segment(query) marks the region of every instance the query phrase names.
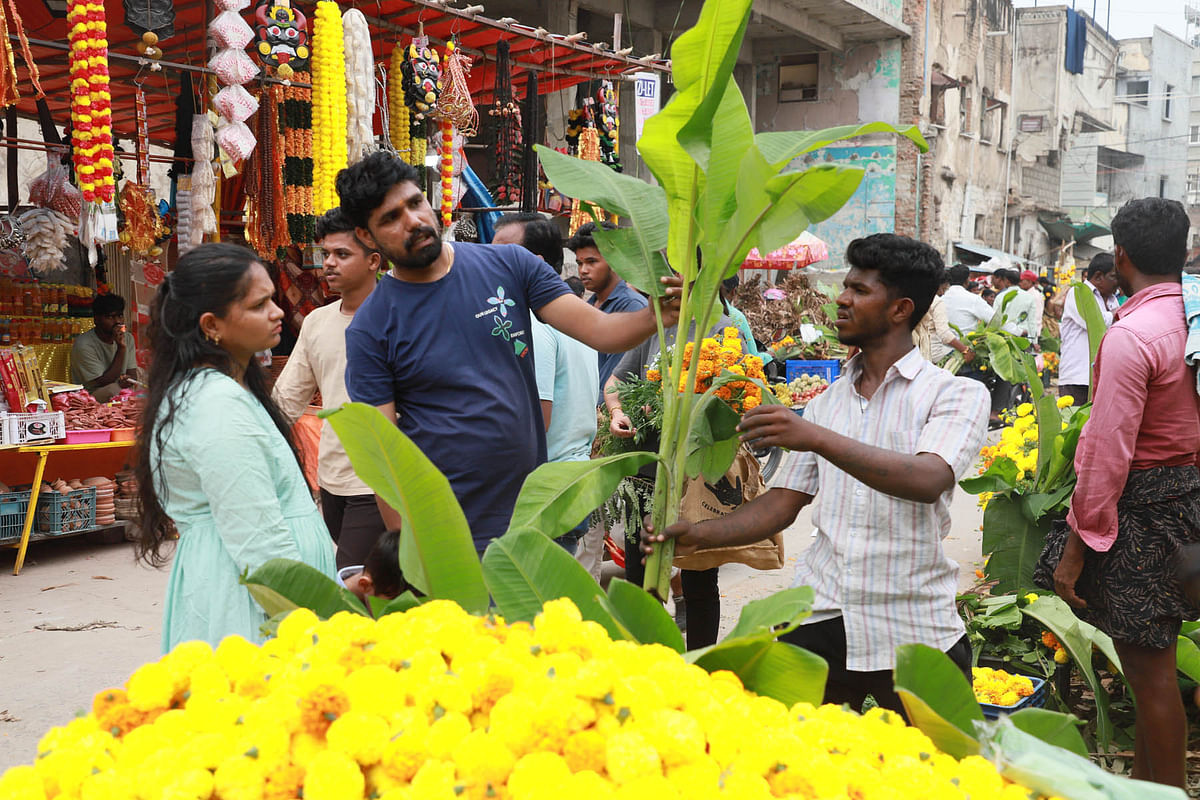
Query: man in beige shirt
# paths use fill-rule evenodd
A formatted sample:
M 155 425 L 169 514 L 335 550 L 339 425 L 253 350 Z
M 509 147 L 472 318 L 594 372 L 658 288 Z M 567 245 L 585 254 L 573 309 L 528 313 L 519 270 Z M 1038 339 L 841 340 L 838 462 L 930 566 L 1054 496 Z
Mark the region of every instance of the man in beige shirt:
M 312 311 L 304 320 L 298 341 L 274 387 L 272 395 L 285 415 L 293 421 L 300 418 L 318 390 L 325 409 L 336 408 L 350 401 L 344 382 L 346 363 L 345 331 L 360 306 L 374 289 L 382 260 L 380 252 L 368 248 L 355 235 L 353 223 L 336 207 L 317 220 L 316 238 L 324 253 L 324 272 L 330 291 L 341 296 L 340 300 Z M 323 422 L 318 454 L 318 480 L 323 516 L 337 547 L 337 568 L 362 564 L 385 527 L 372 491 L 357 476 L 332 427 Z

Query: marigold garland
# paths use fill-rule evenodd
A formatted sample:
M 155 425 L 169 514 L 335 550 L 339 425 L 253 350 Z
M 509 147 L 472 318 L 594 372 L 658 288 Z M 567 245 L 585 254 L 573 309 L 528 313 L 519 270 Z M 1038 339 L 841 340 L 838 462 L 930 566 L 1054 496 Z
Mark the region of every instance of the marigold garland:
M 389 126 L 389 137 L 393 147 L 402 160 L 412 164 L 412 147 L 410 133 L 411 122 L 409 110 L 405 102 L 403 80 L 403 67 L 406 48 L 398 42 L 392 49 L 390 58 L 387 83 Z
M 443 117 L 439 124 L 441 136 L 440 161 L 440 176 L 441 196 L 440 211 L 443 228 L 448 229 L 452 220 L 453 196 L 454 124 L 448 119 Z
M 86 202 L 112 202 L 115 196 L 111 104 L 109 80 L 105 9 L 102 3 L 82 0 L 69 0 L 68 9 L 70 52 L 69 56 L 73 158 L 78 184 Z
M 335 0 L 321 0 L 317 4 L 315 14 L 312 65 L 313 69 L 312 110 L 313 116 L 313 210 L 318 215 L 340 204 L 335 185 L 336 174 L 348 165 L 347 139 L 346 64 L 344 50 L 344 29 L 340 10 Z
M 312 90 L 294 85 L 285 88 L 279 108 L 279 127 L 283 142 L 282 175 L 283 221 L 287 226 L 282 230 L 277 230 L 276 247 L 281 248 L 291 244 L 303 245 L 313 241 L 315 236 L 314 196 L 313 121 Z M 306 83 L 311 79 L 307 73 L 298 73 L 295 77 L 296 83 Z

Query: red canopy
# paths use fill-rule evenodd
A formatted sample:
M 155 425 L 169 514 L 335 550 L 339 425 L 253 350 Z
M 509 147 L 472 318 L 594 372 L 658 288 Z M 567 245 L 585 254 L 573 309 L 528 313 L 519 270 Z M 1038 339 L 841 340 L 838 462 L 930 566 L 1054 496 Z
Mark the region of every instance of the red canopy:
M 495 79 L 495 46 L 501 38 L 510 42 L 514 91 L 523 96 L 527 71 L 539 71 L 539 93 L 556 91 L 590 79 L 615 78 L 632 69 L 669 71 L 666 62 L 641 61 L 612 53 L 562 35 L 468 13 L 427 0 L 378 0 L 363 10 L 372 28 L 375 62 L 385 61 L 396 41 L 406 40 L 422 26 L 425 34 L 438 46 L 454 36 L 463 51 L 476 58 L 470 77 L 471 92 L 477 106 L 488 104 Z M 140 74 L 147 96 L 150 137 L 160 145 L 174 139 L 175 102 L 181 77 L 199 84 L 204 80 L 206 27 L 204 0 L 175 0 L 175 35 L 161 41 L 163 71 L 153 72 L 139 64 L 136 46 L 141 37 L 125 25 L 123 0 L 104 0 L 107 17 L 114 133 L 126 141 L 134 136 L 134 83 Z M 19 3 L 34 56 L 55 122 L 61 126 L 69 119 L 67 19 L 52 16 L 44 0 Z M 22 115 L 35 115 L 34 92 L 18 46 L 14 41 L 21 99 L 17 106 Z M 343 9 L 356 6 L 354 2 L 338 0 Z M 252 25 L 252 7 L 245 14 Z

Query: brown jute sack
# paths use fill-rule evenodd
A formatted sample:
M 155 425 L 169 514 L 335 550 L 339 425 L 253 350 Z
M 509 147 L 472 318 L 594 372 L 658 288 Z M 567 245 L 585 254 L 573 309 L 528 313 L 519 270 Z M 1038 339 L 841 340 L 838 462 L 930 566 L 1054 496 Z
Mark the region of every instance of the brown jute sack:
M 715 485 L 706 483 L 702 477 L 689 480 L 685 487 L 681 503 L 680 517 L 690 522 L 699 522 L 726 516 L 741 505 L 766 491 L 757 459 L 744 447 L 739 450 L 731 467 Z M 761 570 L 780 569 L 784 564 L 784 548 L 782 532 L 777 532 L 768 539 L 749 545 L 705 549 L 673 560 L 674 565 L 682 569 L 700 571 L 728 563 L 739 563 Z

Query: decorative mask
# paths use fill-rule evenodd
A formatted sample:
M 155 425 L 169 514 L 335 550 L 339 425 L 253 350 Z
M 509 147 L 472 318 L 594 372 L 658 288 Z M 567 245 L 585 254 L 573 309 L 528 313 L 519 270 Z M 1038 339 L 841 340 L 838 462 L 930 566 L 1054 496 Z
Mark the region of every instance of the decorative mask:
M 255 10 L 258 55 L 263 65 L 275 69 L 278 76 L 286 79 L 296 72 L 307 70 L 311 53 L 307 43 L 307 19 L 301 11 L 290 6 L 289 0 L 259 0 Z

